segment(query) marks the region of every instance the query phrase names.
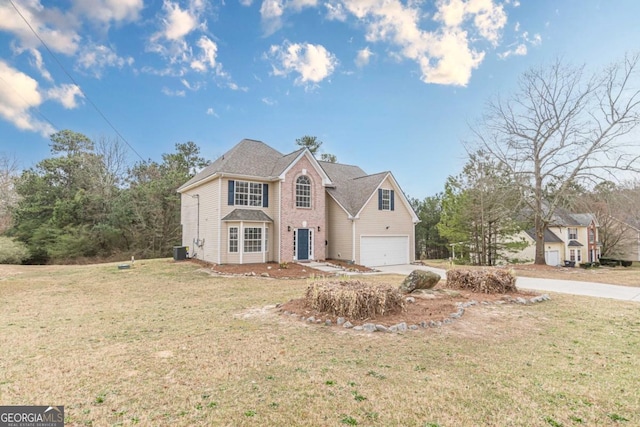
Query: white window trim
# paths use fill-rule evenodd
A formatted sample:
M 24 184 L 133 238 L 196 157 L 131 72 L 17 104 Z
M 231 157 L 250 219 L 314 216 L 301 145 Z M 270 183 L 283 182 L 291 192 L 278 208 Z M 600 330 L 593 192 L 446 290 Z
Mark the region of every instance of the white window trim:
M 306 175 L 300 175 L 295 182 L 295 204 L 296 208 L 303 209 L 312 209 L 312 183 L 310 178 Z M 302 188 L 308 187 L 308 195 L 300 195 L 298 192 L 299 185 Z M 308 202 L 308 206 L 303 206 L 299 204 L 299 200 Z M 299 179 L 304 178 L 309 183 L 299 184 Z
M 236 180 L 234 190 L 234 205 L 238 206 L 257 207 L 262 207 L 264 194 L 263 193 L 263 183 L 248 181 L 244 181 Z M 239 187 L 244 186 L 246 183 L 247 191 L 245 192 L 243 191 L 239 191 Z M 242 199 L 239 199 L 239 196 L 246 196 L 246 203 L 242 203 Z M 255 196 L 255 199 L 252 205 L 251 195 Z
M 252 227 L 245 227 L 243 231 L 243 249 L 244 253 L 249 254 L 263 253 L 263 229 L 264 228 L 260 227 L 250 226 Z M 252 239 L 248 239 L 246 233 L 251 229 L 255 230 L 259 230 L 260 236 Z M 247 251 L 247 241 L 254 243 L 257 242 L 261 245 L 257 250 Z
M 228 252 L 231 253 L 239 253 L 240 251 L 239 227 L 237 226 L 233 226 L 228 228 Z M 236 250 L 234 251 L 232 250 L 231 245 L 232 240 L 231 235 L 232 230 L 234 230 L 235 228 L 236 234 L 236 240 L 235 238 L 236 246 Z
M 576 228 L 571 227 L 569 228 L 568 229 L 568 239 L 571 240 L 577 240 L 578 236 L 578 229 Z M 572 233 L 572 231 L 575 231 L 575 233 Z
M 383 187 L 382 192 L 382 197 L 381 210 L 390 211 L 391 209 L 391 190 L 389 189 L 384 189 Z M 385 204 L 386 202 L 386 206 L 385 208 Z

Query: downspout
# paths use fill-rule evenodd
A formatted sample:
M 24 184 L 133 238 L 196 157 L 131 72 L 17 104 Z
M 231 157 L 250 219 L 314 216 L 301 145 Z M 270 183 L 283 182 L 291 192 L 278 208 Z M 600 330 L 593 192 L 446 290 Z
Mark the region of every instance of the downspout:
M 222 185 L 223 175 L 221 174 L 219 181 L 219 186 L 218 193 L 219 197 L 218 206 L 218 218 L 216 223 L 218 228 L 217 237 L 217 263 L 221 265 L 221 242 L 222 226 L 221 222 L 222 202 Z
M 278 258 L 276 262 L 281 263 L 282 240 L 282 236 L 284 232 L 284 229 L 282 225 L 282 208 L 281 210 L 282 204 L 282 197 L 281 199 L 282 191 L 282 182 L 281 179 L 278 183 L 278 204 L 277 202 L 278 208 L 278 241 L 277 245 L 278 251 Z M 275 229 L 274 232 L 275 235 Z
M 355 218 L 352 218 L 352 260 L 355 264 L 356 262 L 356 231 Z

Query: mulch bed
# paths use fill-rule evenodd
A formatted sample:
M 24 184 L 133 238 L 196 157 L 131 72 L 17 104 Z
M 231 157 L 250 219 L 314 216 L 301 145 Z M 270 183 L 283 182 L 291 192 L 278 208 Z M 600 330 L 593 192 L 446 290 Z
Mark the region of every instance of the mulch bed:
M 479 303 L 486 302 L 493 304 L 498 303 L 506 303 L 520 297 L 529 299 L 540 294 L 524 291 L 513 292 L 508 294 L 486 294 L 447 289 L 437 285 L 433 296 L 407 295 L 415 298 L 415 303 L 405 303 L 405 311 L 378 316 L 363 320 L 346 319 L 355 324 L 371 323 L 380 324 L 388 327 L 405 321 L 408 325 L 419 324 L 424 321 L 442 321 L 458 310 L 457 304 L 471 301 L 475 301 Z M 336 326 L 337 316 L 311 309 L 304 297 L 286 302 L 279 307 L 280 312 L 286 312 L 294 313 L 301 317 L 308 318 L 312 316 L 317 319 L 330 320 Z

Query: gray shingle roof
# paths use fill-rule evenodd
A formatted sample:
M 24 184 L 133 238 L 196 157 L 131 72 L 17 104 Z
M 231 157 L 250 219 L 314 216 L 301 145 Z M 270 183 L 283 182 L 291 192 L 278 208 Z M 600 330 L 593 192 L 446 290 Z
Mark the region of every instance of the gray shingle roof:
M 258 177 L 265 178 L 270 178 L 274 176 L 274 165 L 282 163 L 283 156 L 281 153 L 260 141 L 244 139 L 243 140 L 197 174 L 191 179 L 181 186 L 178 191 L 217 173 L 224 173 Z
M 568 244 L 569 247 L 580 247 L 585 246 L 579 242 L 575 240 L 570 240 Z
M 275 179 L 282 174 L 305 149 L 300 149 L 285 155 L 272 148 L 263 142 L 249 139 L 243 140 L 180 187 L 179 191 L 219 173 L 246 176 L 254 176 L 259 179 L 268 180 Z M 357 166 L 319 161 L 321 167 L 335 186 L 327 188 L 328 193 L 333 197 L 353 216 L 357 215 L 367 201 L 389 173 L 385 172 L 369 175 Z
M 235 209 L 224 217 L 221 221 L 241 221 L 264 222 L 274 222 L 267 214 L 260 210 L 244 209 Z
M 390 172 L 383 172 L 371 175 L 367 175 L 362 169 L 356 166 L 325 162 L 319 162 L 321 166 L 335 185 L 335 188 L 328 188 L 327 192 L 347 210 L 350 215 L 355 216 L 361 209 L 374 192 L 389 173 Z
M 587 226 L 593 221 L 595 221 L 595 215 L 588 213 L 571 213 L 565 209 L 561 208 L 557 208 L 553 216 L 551 221 L 551 225 L 562 226 Z
M 547 243 L 563 243 L 563 240 L 550 230 L 549 229 L 545 229 L 544 236 L 544 242 Z M 531 229 L 526 231 L 527 234 L 534 240 L 535 240 L 535 229 Z

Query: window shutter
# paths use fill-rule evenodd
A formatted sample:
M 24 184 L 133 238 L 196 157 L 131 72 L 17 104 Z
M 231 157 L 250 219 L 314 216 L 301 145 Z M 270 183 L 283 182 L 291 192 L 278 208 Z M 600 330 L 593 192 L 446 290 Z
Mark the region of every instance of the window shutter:
M 228 204 L 229 206 L 233 206 L 234 204 L 234 193 L 235 181 L 233 180 L 229 180 L 228 183 Z
M 268 207 L 268 193 L 269 185 L 266 183 L 264 183 L 263 186 L 263 192 L 262 197 L 263 203 L 263 207 L 266 208 Z
M 378 210 L 382 210 L 382 189 L 378 189 Z
M 394 190 L 390 190 L 390 210 L 393 211 L 394 211 Z

